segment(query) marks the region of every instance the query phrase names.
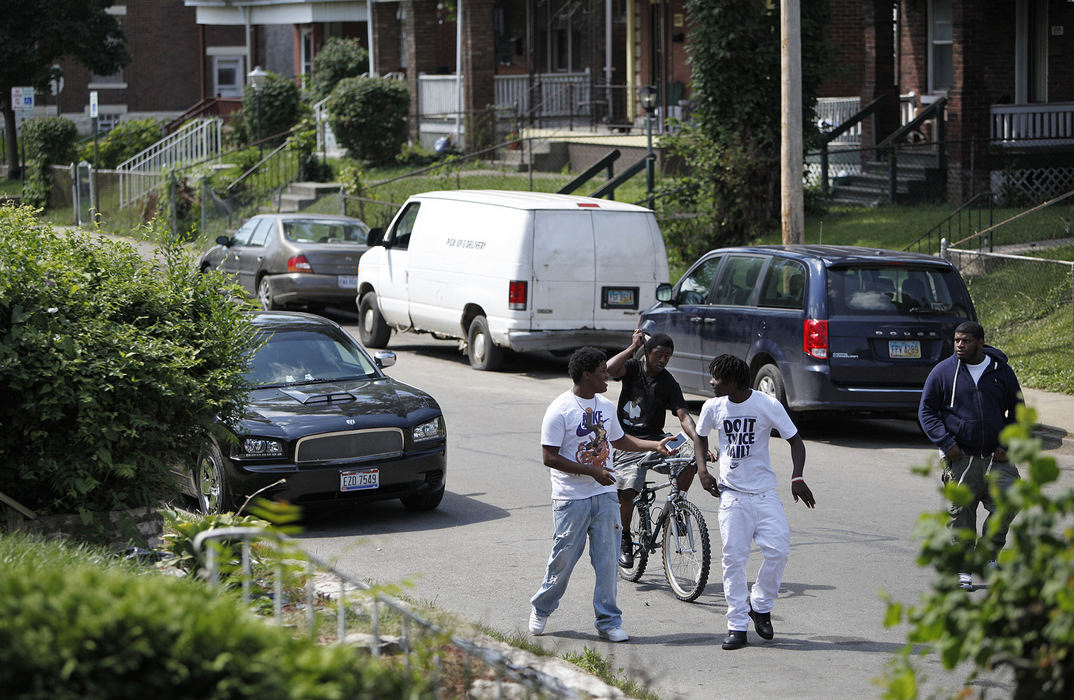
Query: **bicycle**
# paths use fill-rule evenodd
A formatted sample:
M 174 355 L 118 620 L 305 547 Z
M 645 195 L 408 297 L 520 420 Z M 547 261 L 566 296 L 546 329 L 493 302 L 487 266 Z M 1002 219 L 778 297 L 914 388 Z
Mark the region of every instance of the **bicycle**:
M 705 588 L 710 569 L 711 557 L 709 533 L 700 509 L 686 498 L 674 483 L 680 471 L 694 463 L 694 457 L 665 457 L 656 452 L 641 461 L 650 471 L 668 475 L 668 483 L 657 486 L 648 480 L 634 501 L 634 511 L 630 524 L 633 544 L 634 564 L 629 568 L 620 567 L 620 577 L 635 583 L 643 575 L 650 554 L 661 548 L 665 575 L 673 592 L 678 599 L 689 602 L 698 598 Z M 655 515 L 657 491 L 670 488 L 667 498 Z

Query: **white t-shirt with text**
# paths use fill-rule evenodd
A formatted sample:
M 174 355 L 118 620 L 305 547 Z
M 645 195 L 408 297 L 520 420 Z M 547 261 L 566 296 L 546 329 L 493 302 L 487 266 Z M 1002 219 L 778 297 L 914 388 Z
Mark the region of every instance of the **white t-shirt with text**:
M 569 460 L 583 464 L 612 465 L 610 442 L 620 439 L 625 434 L 617 418 L 615 404 L 598 394 L 591 399 L 582 399 L 569 390 L 556 398 L 547 408 L 542 422 L 541 445 L 559 447 L 559 454 Z M 616 493 L 616 484 L 602 485 L 590 476 L 569 473 L 550 467 L 552 498 L 574 500 L 589 498 L 602 493 Z
M 777 430 L 782 438 L 789 439 L 798 432 L 780 401 L 754 390 L 746 400 L 737 404 L 724 397 L 713 397 L 703 405 L 697 425 L 697 434 L 706 437 L 715 430 L 718 434 L 720 456 L 718 481 L 721 487 L 749 493 L 757 493 L 778 487 L 777 477 L 771 466 L 769 452 L 769 441 L 772 429 Z

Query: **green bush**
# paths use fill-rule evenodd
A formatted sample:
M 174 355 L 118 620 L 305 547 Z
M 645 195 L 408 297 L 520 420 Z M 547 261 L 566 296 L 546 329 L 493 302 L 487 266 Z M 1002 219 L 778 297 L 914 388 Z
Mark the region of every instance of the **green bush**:
M 357 40 L 332 37 L 316 55 L 313 65 L 313 75 L 311 87 L 315 100 L 319 100 L 328 96 L 339 82 L 346 78 L 357 77 L 368 71 L 368 53 Z
M 937 570 L 932 589 L 918 605 L 904 609 L 904 605 L 888 600 L 886 626 L 910 622 L 909 645 L 888 669 L 886 698 L 910 699 L 918 697 L 918 671 L 912 659 L 916 655 L 911 645 L 931 644 L 948 670 L 968 661 L 977 671 L 1003 669 L 1012 674 L 1015 700 L 1064 700 L 1074 695 L 1074 531 L 1070 525 L 1074 512 L 1074 491 L 1068 487 L 1051 493 L 1060 473 L 1054 457 L 1041 455 L 1041 442 L 1031 435 L 1037 412 L 1020 407 L 1018 423 L 1003 430 L 1011 461 L 1019 466 L 1023 476 L 1006 492 L 990 487 L 997 509 L 989 527 L 996 526 L 1008 515 L 1018 513 L 1010 529 L 1007 547 L 998 554 L 998 567 L 987 575 L 987 591 L 970 594 L 958 587 L 955 571 L 986 571 L 987 548 L 973 549 L 973 532 L 963 529 L 953 541 L 946 511 L 922 515 L 916 533 L 924 538 L 918 561 Z M 945 499 L 966 504 L 972 497 L 967 487 L 951 482 L 944 490 Z
M 123 121 L 104 136 L 97 139 L 97 152 L 96 163 L 94 159 L 94 145 L 92 140 L 82 145 L 79 155 L 80 159 L 94 164 L 95 168 L 112 169 L 154 144 L 163 138 L 163 121 L 151 118 L 137 120 Z
M 77 158 L 77 129 L 72 121 L 59 117 L 39 117 L 26 121 L 21 128 L 27 166 L 27 176 L 23 189 L 23 202 L 34 207 L 48 207 L 51 178 L 48 167 L 53 164 L 67 165 Z
M 299 87 L 291 80 L 273 73 L 269 73 L 260 91 L 260 99 L 257 92 L 250 83 L 245 87 L 241 117 L 236 127 L 240 132 L 240 143 L 253 143 L 258 141 L 258 133 L 264 140 L 274 136 L 278 138 L 266 141 L 266 145 L 276 146 L 283 142 L 288 132 L 303 117 L 303 108 Z M 260 109 L 260 131 L 258 118 Z
M 410 95 L 405 83 L 401 81 L 370 77 L 346 78 L 338 84 L 331 94 L 327 102 L 330 124 L 338 142 L 347 149 L 354 158 L 377 164 L 392 161 L 407 141 L 407 117 L 410 101 Z
M 292 637 L 287 630 L 258 619 L 228 594 L 215 594 L 200 582 L 138 573 L 128 566 L 109 564 L 93 551 L 66 551 L 55 543 L 12 536 L 0 537 L 0 685 L 6 696 L 30 700 L 65 700 L 69 698 L 137 698 L 152 697 L 292 699 L 305 698 L 432 698 L 432 692 L 406 670 L 359 656 L 348 646 L 317 646 L 313 640 Z
M 77 231 L 59 232 L 35 220 L 32 208 L 0 208 L 0 374 L 4 379 L 4 401 L 0 403 L 0 483 L 4 492 L 39 512 L 106 511 L 157 504 L 161 497 L 176 493 L 168 467 L 188 458 L 220 421 L 236 415 L 245 395 L 246 352 L 253 340 L 253 327 L 237 305 L 224 300 L 222 277 L 197 273 L 190 255 L 173 242 L 161 246 L 159 266 L 143 261 L 131 246 Z M 158 221 L 148 233 L 167 240 Z

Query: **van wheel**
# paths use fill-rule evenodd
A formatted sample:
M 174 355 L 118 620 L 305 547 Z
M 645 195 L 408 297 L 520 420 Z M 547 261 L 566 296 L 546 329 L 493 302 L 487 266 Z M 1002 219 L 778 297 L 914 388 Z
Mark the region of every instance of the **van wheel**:
M 487 320 L 484 316 L 476 316 L 470 325 L 468 335 L 468 355 L 471 366 L 476 370 L 493 371 L 499 368 L 503 361 L 503 350 L 492 342 Z
M 776 399 L 791 413 L 788 407 L 786 398 L 785 385 L 782 374 L 776 365 L 769 364 L 761 367 L 754 379 L 753 388 L 758 391 Z
M 377 306 L 377 300 L 375 292 L 369 292 L 361 298 L 359 305 L 359 334 L 361 342 L 365 347 L 379 349 L 387 346 L 391 330 L 381 315 Z

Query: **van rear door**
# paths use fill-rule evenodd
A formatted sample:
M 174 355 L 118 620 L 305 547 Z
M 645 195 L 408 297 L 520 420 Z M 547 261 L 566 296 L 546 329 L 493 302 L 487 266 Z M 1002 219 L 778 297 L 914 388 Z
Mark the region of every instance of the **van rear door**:
M 655 285 L 668 279 L 666 256 L 661 235 L 652 214 L 647 211 L 619 211 L 597 210 L 592 213 L 596 257 L 592 302 L 596 329 L 631 330 L 637 326 L 642 298 L 648 303 L 655 295 Z
M 532 330 L 562 330 L 594 327 L 594 285 L 596 266 L 594 247 L 593 216 L 588 210 L 540 210 L 534 212 L 533 253 Z

